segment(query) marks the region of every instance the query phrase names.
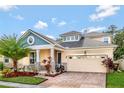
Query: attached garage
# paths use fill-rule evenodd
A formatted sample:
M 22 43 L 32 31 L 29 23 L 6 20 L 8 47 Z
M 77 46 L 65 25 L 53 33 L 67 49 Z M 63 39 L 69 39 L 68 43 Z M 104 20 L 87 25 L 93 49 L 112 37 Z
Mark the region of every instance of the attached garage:
M 105 56 L 105 55 L 100 56 L 96 55 L 72 55 L 70 56 L 66 56 L 68 57 L 67 60 L 67 71 L 82 72 L 100 72 L 105 73 L 106 71 L 106 67 L 102 64 L 101 60 L 102 61 Z
M 67 61 L 68 59 L 67 64 L 67 71 L 82 72 L 100 72 L 105 73 L 106 72 L 106 68 L 102 63 L 101 61 L 104 59 L 102 58 L 106 56 L 89 55 L 85 56 L 86 55 L 72 55 L 74 56 L 70 55 L 72 56 L 68 56 Z
M 109 58 L 113 58 L 113 52 L 115 48 L 113 47 L 94 47 L 90 48 L 92 47 L 89 47 L 85 48 L 68 48 L 63 52 L 62 53 L 62 62 L 65 66 L 67 71 L 76 72 L 93 72 L 102 73 L 106 73 L 107 69 L 106 68 L 102 63 L 102 60 L 104 60 L 104 58 L 109 57 Z
M 94 33 L 94 32 L 90 34 L 88 33 L 87 33 L 83 35 L 82 34 L 79 40 L 72 40 L 67 38 L 72 37 L 72 34 L 75 35 L 79 33 L 75 32 L 71 31 L 73 32 L 66 33 L 61 35 L 65 38 L 66 36 L 67 42 L 65 39 L 65 41 L 60 43 L 64 48 L 65 46 L 65 50 L 62 53 L 62 62 L 65 66 L 67 71 L 80 72 L 97 72 L 104 73 L 106 72 L 106 68 L 102 63 L 103 57 L 107 56 L 108 57 L 113 59 L 113 53 L 117 46 L 112 44 L 110 40 L 111 36 L 108 35 L 104 33 Z M 109 37 L 109 43 L 106 39 L 104 42 L 104 37 Z

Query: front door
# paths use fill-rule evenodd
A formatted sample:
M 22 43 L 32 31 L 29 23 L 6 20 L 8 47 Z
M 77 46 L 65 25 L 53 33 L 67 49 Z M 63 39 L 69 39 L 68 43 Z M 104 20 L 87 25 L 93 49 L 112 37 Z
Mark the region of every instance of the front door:
M 58 64 L 61 64 L 61 52 L 59 52 L 58 55 Z
M 35 64 L 36 60 L 36 53 L 37 52 L 33 51 L 31 52 L 30 53 L 30 64 Z

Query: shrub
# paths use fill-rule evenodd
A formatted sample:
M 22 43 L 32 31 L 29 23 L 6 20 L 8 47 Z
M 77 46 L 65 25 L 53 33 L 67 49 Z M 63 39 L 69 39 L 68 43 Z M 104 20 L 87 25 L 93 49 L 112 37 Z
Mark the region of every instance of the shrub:
M 12 72 L 12 70 L 10 69 L 3 69 L 2 73 L 4 77 L 8 76 L 6 75 Z
M 30 72 L 11 72 L 5 75 L 6 78 L 12 77 L 25 76 L 33 76 L 38 75 L 38 73 Z
M 4 64 L 3 66 L 3 62 L 0 62 L 0 70 L 3 70 Z
M 113 71 L 111 72 L 115 71 L 119 71 L 120 73 L 119 67 L 119 63 L 113 63 L 112 59 L 111 58 L 107 58 L 105 59 L 101 62 L 107 67 L 108 72 Z
M 101 62 L 104 64 L 110 69 L 113 69 L 114 67 L 114 66 L 113 62 L 111 58 L 106 58 L 108 59 L 105 59 Z

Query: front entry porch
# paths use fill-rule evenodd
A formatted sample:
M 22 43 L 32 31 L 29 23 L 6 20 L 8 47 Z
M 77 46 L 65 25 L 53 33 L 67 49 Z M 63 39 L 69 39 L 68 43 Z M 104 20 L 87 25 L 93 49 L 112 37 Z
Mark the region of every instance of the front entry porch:
M 33 49 L 30 51 L 29 58 L 29 65 L 32 66 L 34 65 L 37 69 L 38 72 L 42 72 L 46 71 L 44 65 L 43 60 L 48 60 L 48 57 L 51 57 L 51 61 L 52 71 L 55 72 L 57 72 L 55 70 L 55 66 L 59 64 L 61 64 L 61 53 L 62 51 L 58 49 L 54 48 L 44 48 L 46 49 L 40 48 L 42 49 Z

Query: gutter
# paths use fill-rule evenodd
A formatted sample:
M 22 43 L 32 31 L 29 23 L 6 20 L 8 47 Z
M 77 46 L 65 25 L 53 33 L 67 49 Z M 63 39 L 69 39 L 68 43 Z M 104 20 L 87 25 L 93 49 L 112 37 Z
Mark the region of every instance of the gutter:
M 117 45 L 113 45 L 109 46 L 104 46 L 92 47 L 79 47 L 73 48 L 65 47 L 65 50 L 78 49 L 91 49 L 96 48 L 94 49 L 99 48 L 117 48 Z

